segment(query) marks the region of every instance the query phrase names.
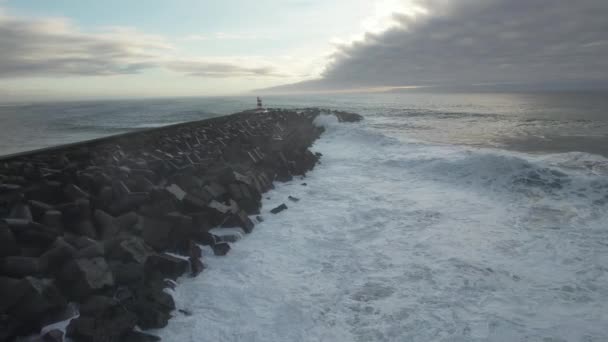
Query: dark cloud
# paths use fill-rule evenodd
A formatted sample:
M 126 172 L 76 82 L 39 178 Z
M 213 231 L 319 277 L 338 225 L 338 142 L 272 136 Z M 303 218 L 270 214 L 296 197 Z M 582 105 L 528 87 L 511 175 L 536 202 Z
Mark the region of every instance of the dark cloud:
M 279 90 L 304 90 L 352 87 L 413 85 L 447 85 L 483 83 L 530 83 L 582 81 L 596 82 L 608 79 L 608 1 L 604 0 L 432 0 L 420 1 L 420 5 L 428 9 L 428 14 L 416 17 L 395 14 L 395 18 L 401 25 L 378 35 L 368 34 L 364 40 L 338 48 L 321 79 L 288 86 Z

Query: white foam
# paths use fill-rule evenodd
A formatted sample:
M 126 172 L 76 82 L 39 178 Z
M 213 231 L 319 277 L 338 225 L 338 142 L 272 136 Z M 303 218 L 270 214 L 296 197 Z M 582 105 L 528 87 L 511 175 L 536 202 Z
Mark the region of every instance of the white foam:
M 156 332 L 166 341 L 542 341 L 608 341 L 608 327 L 603 319 L 608 311 L 608 239 L 606 206 L 592 202 L 606 193 L 605 176 L 587 170 L 564 167 L 564 156 L 535 157 L 496 150 L 483 150 L 405 143 L 379 134 L 365 125 L 337 125 L 322 115 L 317 120 L 329 129 L 314 147 L 324 154 L 322 162 L 306 179 L 307 186 L 300 186 L 301 180 L 279 185 L 264 200 L 262 214 L 265 219 L 224 257 L 215 257 L 207 249 L 203 259 L 208 267 L 198 278 L 181 278 L 175 294 L 177 307 L 192 312 L 191 317 L 177 313 L 167 328 Z M 529 186 L 517 182 L 530 171 L 538 173 L 540 181 Z M 269 210 L 284 202 L 290 209 L 274 216 Z M 561 189 L 550 184 L 562 172 Z M 302 199 L 295 204 L 287 200 L 289 194 Z

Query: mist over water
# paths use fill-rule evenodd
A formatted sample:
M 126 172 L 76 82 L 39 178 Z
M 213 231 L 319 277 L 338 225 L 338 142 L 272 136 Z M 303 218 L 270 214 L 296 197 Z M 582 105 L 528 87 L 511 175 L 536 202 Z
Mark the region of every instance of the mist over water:
M 312 148 L 324 154 L 320 164 L 304 179 L 282 184 L 264 196 L 262 212 L 265 221 L 234 245 L 227 257 L 216 257 L 207 249 L 203 259 L 208 268 L 197 278 L 181 277 L 175 296 L 178 310 L 167 328 L 156 332 L 166 341 L 553 341 L 608 341 L 608 277 L 608 95 L 594 93 L 509 94 L 408 94 L 264 97 L 266 105 L 273 107 L 295 107 L 317 106 L 363 113 L 365 121 L 355 124 L 339 124 L 331 117 L 320 117 L 317 122 L 328 129 Z M 254 98 L 238 98 L 70 103 L 0 107 L 2 129 L 1 150 L 6 153 L 144 128 L 220 115 L 255 106 Z M 284 202 L 290 208 L 276 216 L 269 210 Z M 301 198 L 296 204 L 287 200 L 289 195 Z

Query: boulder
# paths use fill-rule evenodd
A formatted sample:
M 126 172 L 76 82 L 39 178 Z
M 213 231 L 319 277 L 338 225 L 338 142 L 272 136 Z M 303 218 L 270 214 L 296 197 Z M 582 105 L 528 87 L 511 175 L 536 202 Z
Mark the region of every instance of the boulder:
M 46 265 L 43 264 L 39 258 L 33 257 L 11 256 L 0 259 L 0 274 L 12 277 L 20 278 L 28 276 L 35 276 L 43 274 L 46 270 Z
M 104 210 L 96 209 L 93 215 L 93 219 L 98 229 L 99 235 L 103 241 L 104 240 L 110 239 L 116 237 L 119 231 L 118 227 L 114 224 L 114 217 L 103 211 Z
M 55 210 L 48 210 L 42 215 L 41 219 L 41 223 L 46 226 L 54 229 L 60 232 L 64 231 L 63 220 L 63 215 L 61 211 Z
M 143 282 L 145 278 L 144 269 L 144 265 L 138 263 L 132 262 L 128 262 L 112 261 L 108 264 L 112 272 L 114 280 L 117 285 L 128 285 L 137 284 Z
M 224 222 L 222 226 L 227 228 L 236 227 L 242 228 L 246 233 L 251 233 L 254 227 L 254 224 L 248 216 L 246 212 L 242 210 L 240 210 L 235 214 L 230 215 Z
M 9 215 L 10 218 L 29 220 L 27 221 L 33 221 L 33 216 L 29 206 L 27 203 L 19 202 L 13 206 Z
M 79 199 L 86 199 L 90 197 L 90 195 L 85 191 L 76 185 L 72 184 L 68 184 L 64 189 L 64 195 L 71 200 L 75 201 Z
M 122 304 L 128 309 L 137 315 L 137 324 L 140 328 L 145 330 L 150 329 L 157 329 L 165 327 L 171 317 L 170 312 L 175 310 L 175 304 L 172 297 L 164 291 L 160 283 L 150 283 L 150 284 L 136 288 L 133 296 Z
M 155 254 L 148 257 L 145 263 L 145 274 L 147 278 L 154 279 L 158 279 L 169 278 L 174 280 L 176 279 L 187 271 L 189 266 L 188 261 L 183 259 L 179 258 L 164 253 L 162 254 Z
M 42 342 L 63 342 L 64 340 L 64 334 L 61 330 L 55 329 L 54 329 L 45 333 L 41 338 Z
M 11 280 L 8 282 L 4 279 L 0 278 L 0 286 L 3 291 L 3 296 L 8 284 L 9 289 L 6 295 L 11 297 L 12 305 L 5 310 L 9 318 L 9 326 L 13 334 L 23 335 L 39 331 L 42 326 L 42 322 L 46 316 L 65 308 L 68 303 L 55 286 L 53 280 L 49 279 L 42 279 L 31 277 L 27 277 L 21 280 Z M 6 302 L 2 300 L 4 306 Z
M 216 256 L 222 256 L 226 255 L 229 251 L 230 249 L 230 245 L 226 242 L 217 242 L 219 243 L 215 243 L 212 247 L 213 251 Z
M 20 254 L 20 249 L 14 236 L 12 232 L 9 227 L 0 221 L 0 258 L 8 256 L 15 256 Z
M 82 220 L 74 224 L 73 229 L 72 229 L 76 234 L 87 237 L 93 239 L 97 239 L 97 233 L 94 225 L 92 221 L 87 219 L 86 220 Z
M 281 206 L 276 207 L 270 211 L 273 214 L 277 214 L 284 210 L 288 209 L 288 207 L 284 204 L 279 205 Z
M 136 315 L 126 309 L 119 303 L 109 298 L 105 299 L 102 297 L 92 297 L 83 304 L 86 309 L 86 314 L 81 313 L 79 317 L 71 321 L 67 328 L 67 336 L 76 341 L 93 342 L 118 342 L 125 341 L 125 336 L 134 329 L 137 323 L 137 319 Z
M 144 217 L 143 220 L 143 233 L 142 233 L 144 241 L 150 246 L 156 250 L 159 251 L 167 250 L 170 246 L 170 236 L 172 229 L 169 221 L 165 219 L 156 218 L 148 217 Z
M 138 331 L 130 331 L 123 337 L 123 341 L 128 342 L 154 342 L 161 341 L 161 338 L 157 336 L 148 334 Z
M 132 236 L 126 239 L 110 241 L 106 244 L 106 256 L 108 260 L 116 260 L 126 262 L 135 262 L 141 264 L 145 263 L 146 259 L 154 252 L 141 238 Z
M 50 274 L 57 274 L 60 270 L 64 263 L 73 258 L 77 251 L 73 246 L 66 242 L 63 238 L 59 237 L 55 241 L 51 246 L 45 253 L 41 255 L 40 259 L 47 268 L 47 272 Z
M 189 259 L 191 272 L 191 276 L 195 277 L 203 271 L 205 267 L 200 258 L 190 257 Z
M 98 257 L 89 259 L 76 259 L 69 262 L 64 266 L 59 278 L 60 283 L 66 294 L 77 300 L 87 297 L 95 292 L 114 285 L 114 281 L 112 273 L 104 258 Z
M 88 259 L 100 257 L 104 257 L 106 253 L 104 244 L 96 241 L 92 241 L 94 242 L 85 247 L 76 251 L 73 258 L 80 259 Z
M 139 220 L 139 216 L 135 212 L 131 211 L 123 214 L 119 216 L 114 219 L 114 224 L 119 230 L 120 231 L 126 231 L 131 229 L 137 224 Z

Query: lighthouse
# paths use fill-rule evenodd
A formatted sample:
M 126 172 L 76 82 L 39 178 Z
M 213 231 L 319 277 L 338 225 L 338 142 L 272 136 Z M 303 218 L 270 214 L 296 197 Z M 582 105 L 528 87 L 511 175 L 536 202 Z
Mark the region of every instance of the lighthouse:
M 257 107 L 256 112 L 264 112 L 264 110 L 261 98 L 259 97 L 257 97 Z

